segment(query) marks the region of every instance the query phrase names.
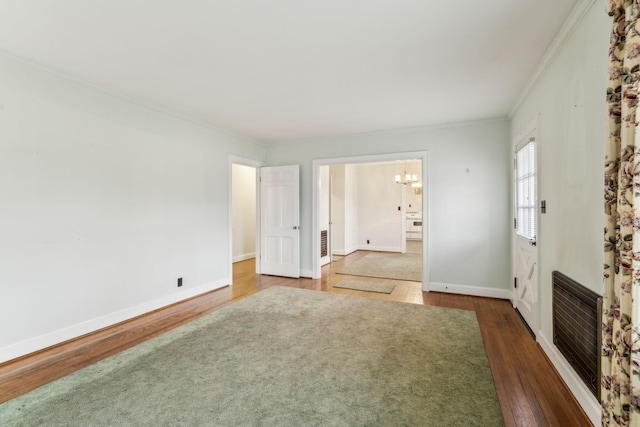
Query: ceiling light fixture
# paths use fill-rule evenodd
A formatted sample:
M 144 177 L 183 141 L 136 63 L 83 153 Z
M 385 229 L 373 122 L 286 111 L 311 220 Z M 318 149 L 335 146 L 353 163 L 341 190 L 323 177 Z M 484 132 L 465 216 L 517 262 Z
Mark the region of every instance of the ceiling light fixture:
M 406 162 L 404 162 L 404 174 L 402 175 L 395 175 L 395 180 L 396 184 L 409 185 L 413 187 L 415 187 L 414 183 L 415 184 L 420 182 L 417 175 L 415 174 L 410 174 L 406 172 Z
M 413 174 L 414 175 L 405 172 L 404 175 L 395 175 L 395 183 L 404 185 L 413 184 L 419 182 L 417 175 Z
M 406 161 L 405 164 L 405 169 L 403 175 L 395 175 L 395 184 L 409 185 L 413 188 L 416 194 L 421 194 L 422 190 L 422 183 L 416 174 L 410 174 L 406 172 Z

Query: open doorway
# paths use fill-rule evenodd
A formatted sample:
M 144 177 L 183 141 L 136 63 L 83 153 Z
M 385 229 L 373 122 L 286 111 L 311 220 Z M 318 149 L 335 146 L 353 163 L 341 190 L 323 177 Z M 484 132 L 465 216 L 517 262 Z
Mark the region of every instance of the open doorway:
M 321 266 L 327 263 L 326 255 L 330 254 L 335 262 L 336 257 L 345 256 L 357 250 L 422 253 L 422 185 L 421 160 L 385 162 L 320 166 L 320 174 L 318 216 L 321 233 Z M 325 249 L 325 231 L 328 230 L 329 249 Z M 330 182 L 329 189 L 325 188 L 324 182 Z
M 331 261 L 336 264 L 332 267 L 333 273 L 373 278 L 422 282 L 422 168 L 422 160 L 397 161 L 321 166 L 319 173 L 320 177 L 318 215 L 321 237 L 321 266 Z M 328 181 L 330 185 L 328 190 L 323 184 Z
M 232 166 L 232 263 L 253 258 L 256 256 L 256 168 L 249 166 L 234 163 Z
M 253 160 L 230 156 L 229 163 L 229 262 L 229 283 L 232 284 L 233 270 L 233 263 L 256 258 L 257 251 L 259 229 L 257 219 L 258 199 L 258 169 L 262 164 Z M 256 272 L 259 268 L 258 262 L 256 263 Z
M 428 188 L 426 152 L 414 152 L 332 159 L 314 160 L 314 208 L 314 278 L 320 278 L 320 267 L 327 262 L 327 255 L 345 256 L 356 251 L 377 251 L 381 254 L 403 254 L 411 251 L 418 256 L 417 279 L 405 280 L 421 281 L 423 290 L 428 290 L 428 235 L 423 224 L 428 224 L 427 205 L 425 194 Z M 328 198 L 331 213 L 327 221 L 325 213 Z M 409 181 L 405 180 L 406 173 L 410 175 Z M 328 241 L 329 250 L 325 249 Z M 411 166 L 417 170 L 409 170 Z M 329 186 L 322 184 L 328 182 Z
M 254 259 L 255 273 L 288 277 L 300 277 L 299 248 L 299 165 L 266 167 L 258 162 L 233 156 L 229 156 L 228 214 L 229 232 L 228 282 L 232 284 L 234 267 L 233 263 Z

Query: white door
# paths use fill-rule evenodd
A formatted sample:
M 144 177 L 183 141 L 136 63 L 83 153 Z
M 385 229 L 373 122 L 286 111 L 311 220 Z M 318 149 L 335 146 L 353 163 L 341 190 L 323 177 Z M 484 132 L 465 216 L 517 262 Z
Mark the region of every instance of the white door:
M 260 168 L 260 204 L 261 208 L 260 229 L 260 247 L 261 251 L 260 268 L 261 274 L 265 274 L 299 278 L 299 165 L 291 166 L 267 167 Z
M 538 299 L 537 252 L 537 212 L 536 143 L 533 131 L 516 145 L 515 168 L 515 225 L 514 250 L 515 290 L 514 305 L 533 332 L 537 332 Z

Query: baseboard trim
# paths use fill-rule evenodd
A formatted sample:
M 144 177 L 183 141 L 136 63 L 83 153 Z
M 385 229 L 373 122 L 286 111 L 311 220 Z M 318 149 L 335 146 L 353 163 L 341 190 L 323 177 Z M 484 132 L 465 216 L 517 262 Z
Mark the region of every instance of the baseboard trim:
M 538 342 L 560 376 L 595 427 L 601 427 L 601 408 L 600 404 L 580 378 L 576 374 L 562 355 L 553 344 L 549 342 L 542 332 L 538 333 Z
M 335 255 L 342 256 L 346 256 L 358 250 L 357 248 L 349 248 L 351 249 L 341 250 L 332 250 L 332 254 Z
M 373 246 L 375 245 L 366 245 L 358 247 L 358 250 L 371 251 L 391 252 L 400 253 L 402 252 L 402 249 L 399 247 Z
M 300 277 L 309 278 L 313 278 L 312 270 L 301 269 L 300 272 Z
M 253 253 L 249 253 L 236 256 L 232 258 L 232 263 L 234 263 L 250 259 L 252 259 L 256 257 L 256 253 L 254 251 Z
M 175 293 L 116 312 L 99 317 L 20 342 L 0 348 L 0 364 L 26 355 L 79 337 L 153 311 L 164 307 L 225 286 L 232 282 L 228 277 L 210 283 Z
M 511 296 L 511 292 L 509 290 L 465 285 L 451 284 L 435 282 L 431 282 L 429 285 L 429 290 L 432 291 L 458 294 L 494 298 L 510 300 Z

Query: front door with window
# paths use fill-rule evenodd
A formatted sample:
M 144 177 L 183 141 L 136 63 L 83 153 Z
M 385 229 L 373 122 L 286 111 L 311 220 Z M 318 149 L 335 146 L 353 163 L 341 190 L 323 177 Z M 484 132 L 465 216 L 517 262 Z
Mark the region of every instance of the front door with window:
M 515 159 L 515 216 L 514 261 L 515 279 L 514 306 L 519 312 L 535 335 L 537 329 L 538 296 L 537 258 L 537 213 L 536 144 L 534 130 L 517 144 Z

